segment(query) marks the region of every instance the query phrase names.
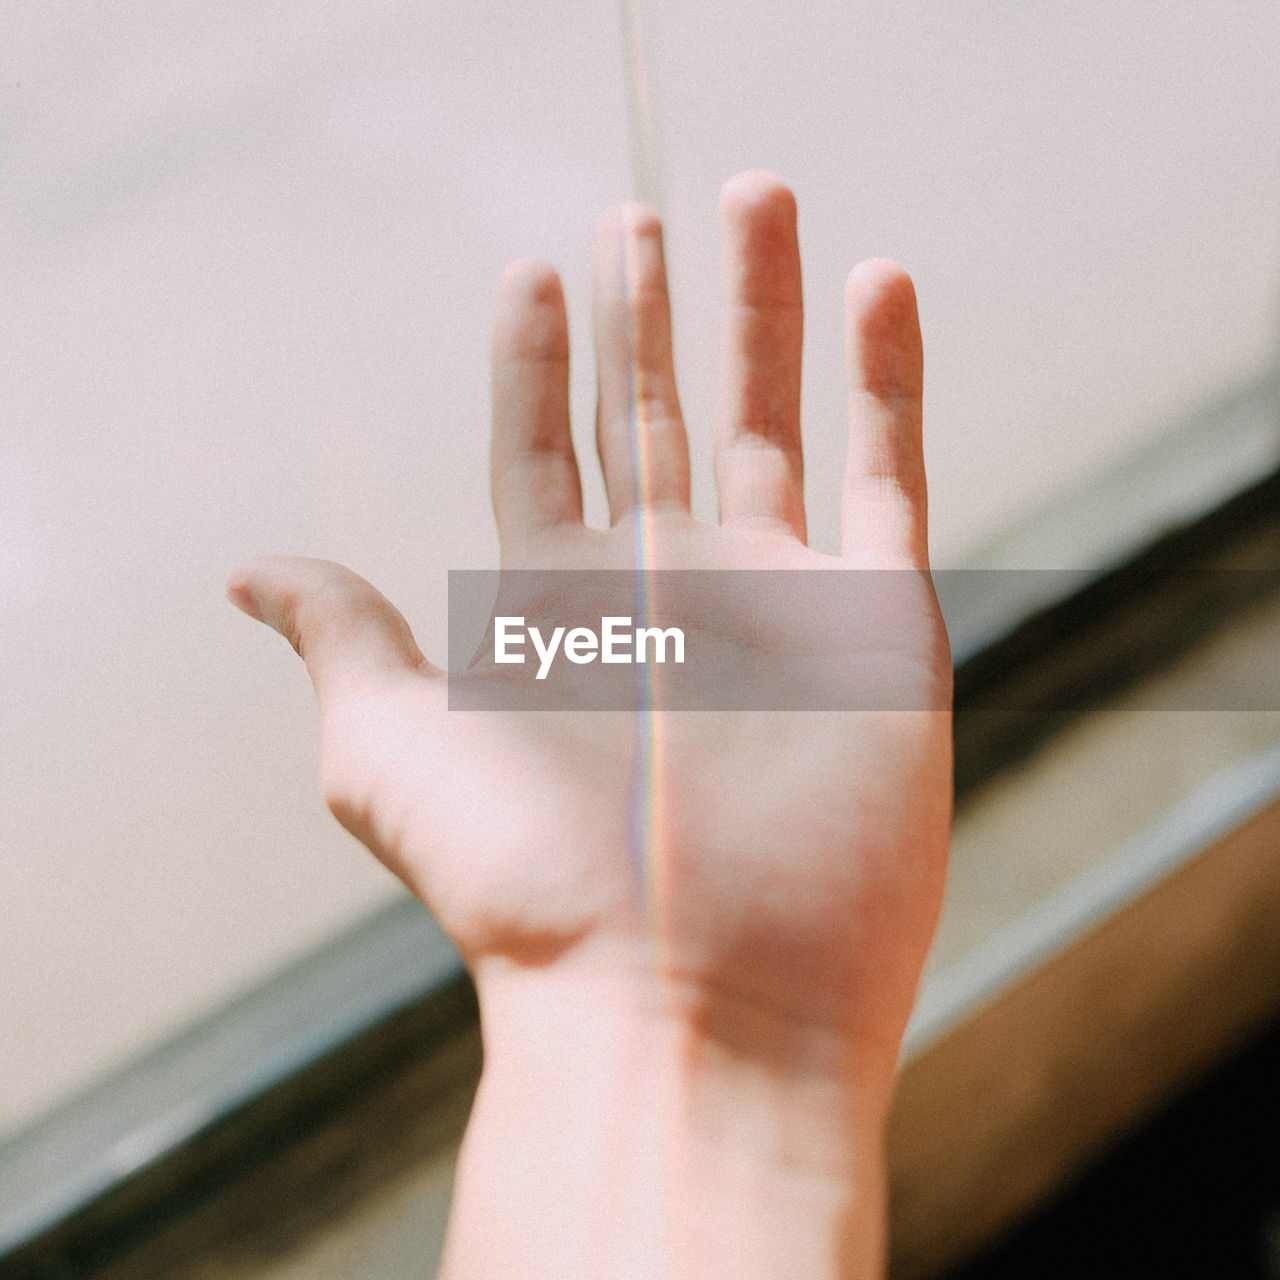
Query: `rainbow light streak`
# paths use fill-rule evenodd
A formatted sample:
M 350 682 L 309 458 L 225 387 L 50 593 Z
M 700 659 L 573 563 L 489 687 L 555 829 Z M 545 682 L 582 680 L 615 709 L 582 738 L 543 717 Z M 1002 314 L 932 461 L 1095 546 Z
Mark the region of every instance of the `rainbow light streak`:
M 653 687 L 654 677 L 646 663 L 635 664 L 639 698 L 636 716 L 631 799 L 629 855 L 651 941 L 658 951 L 659 971 L 666 972 L 661 946 L 668 935 L 664 891 L 669 888 L 670 880 L 661 803 L 661 745 Z M 653 508 L 649 500 L 650 458 L 650 429 L 643 406 L 652 403 L 652 397 L 637 395 L 637 383 L 643 375 L 638 366 L 637 345 L 632 327 L 634 313 L 630 304 L 637 291 L 628 227 L 624 224 L 621 240 L 623 282 L 627 325 L 629 426 L 633 474 L 634 552 L 636 592 L 635 609 L 641 626 L 648 626 L 651 609 L 651 576 L 654 570 Z

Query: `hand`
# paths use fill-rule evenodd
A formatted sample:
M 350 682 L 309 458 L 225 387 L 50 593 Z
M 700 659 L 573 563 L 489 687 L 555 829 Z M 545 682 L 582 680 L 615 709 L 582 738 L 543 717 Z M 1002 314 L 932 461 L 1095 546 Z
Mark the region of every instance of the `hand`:
M 656 713 L 645 722 L 626 712 L 449 712 L 444 676 L 423 659 L 402 616 L 366 582 L 336 564 L 270 557 L 245 564 L 229 582 L 231 600 L 285 634 L 307 663 L 323 712 L 323 789 L 333 813 L 429 906 L 474 973 L 485 1026 L 486 1067 L 460 1185 L 510 1182 L 522 1133 L 517 1095 L 555 1114 L 556 1065 L 591 1079 L 604 1044 L 646 1044 L 645 1062 L 598 1067 L 601 1079 L 632 1072 L 637 1109 L 676 1090 L 676 1110 L 698 1097 L 698 1138 L 669 1133 L 663 1150 L 749 1149 L 766 1162 L 778 1155 L 778 1131 L 742 1133 L 735 1105 L 715 1109 L 727 1081 L 741 1098 L 822 1099 L 786 1157 L 857 1185 L 862 1225 L 842 1227 L 841 1257 L 874 1267 L 883 1187 L 877 1147 L 900 1041 L 939 906 L 950 816 L 949 648 L 928 579 L 924 470 L 920 434 L 922 359 L 913 287 L 902 269 L 882 260 L 861 264 L 846 285 L 850 419 L 841 558 L 806 547 L 799 417 L 802 310 L 794 200 L 774 178 L 744 173 L 722 193 L 726 318 L 716 468 L 721 524 L 701 524 L 689 514 L 689 454 L 675 386 L 660 226 L 641 206 L 614 209 L 599 223 L 593 266 L 598 379 L 597 443 L 610 504 L 610 530 L 586 528 L 568 414 L 568 334 L 560 282 L 546 265 L 515 263 L 501 282 L 494 342 L 492 488 L 505 569 L 634 568 L 639 537 L 654 568 L 898 570 L 919 585 L 902 626 L 865 656 L 921 692 L 917 711 Z M 450 1266 L 492 1276 L 518 1270 L 454 1216 Z M 669 1208 L 665 1251 L 652 1273 L 672 1276 L 699 1251 L 680 1207 Z M 522 1274 L 588 1275 L 542 1210 L 534 1236 L 556 1260 Z M 587 1157 L 579 1150 L 558 1158 L 568 1179 Z M 567 1098 L 562 1122 L 591 1142 Z

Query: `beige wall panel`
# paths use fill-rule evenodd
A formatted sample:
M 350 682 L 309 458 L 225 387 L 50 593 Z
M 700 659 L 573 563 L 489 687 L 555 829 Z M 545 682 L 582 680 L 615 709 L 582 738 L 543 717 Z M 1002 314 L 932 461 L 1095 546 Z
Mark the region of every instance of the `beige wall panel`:
M 405 607 L 430 650 L 441 651 L 447 569 L 495 563 L 487 493 L 488 342 L 495 282 L 509 258 L 537 253 L 564 270 L 578 352 L 588 353 L 586 268 L 595 213 L 629 193 L 621 46 L 615 11 L 580 0 L 551 4 L 254 3 L 102 6 L 81 2 L 21 7 L 0 50 L 4 174 L 0 194 L 0 754 L 0 1133 L 386 898 L 396 887 L 324 813 L 316 792 L 316 726 L 306 674 L 285 645 L 222 601 L 222 580 L 241 557 L 258 552 L 305 553 L 349 562 Z M 573 387 L 580 428 L 590 435 L 591 362 L 578 359 Z
M 811 536 L 817 545 L 835 549 L 845 426 L 841 285 L 851 265 L 866 256 L 894 256 L 913 272 L 920 296 L 926 345 L 926 428 L 934 551 L 943 564 L 956 564 L 994 532 L 1147 441 L 1170 419 L 1263 367 L 1275 352 L 1280 229 L 1280 7 L 1262 0 L 1221 7 L 1201 2 L 1081 7 L 1066 0 L 1015 6 L 980 0 L 823 0 L 798 6 L 751 0 L 727 10 L 706 0 L 649 0 L 648 13 L 677 314 L 678 367 L 698 447 L 709 449 L 718 362 L 718 186 L 737 169 L 768 167 L 791 181 L 798 195 L 807 305 L 805 421 Z

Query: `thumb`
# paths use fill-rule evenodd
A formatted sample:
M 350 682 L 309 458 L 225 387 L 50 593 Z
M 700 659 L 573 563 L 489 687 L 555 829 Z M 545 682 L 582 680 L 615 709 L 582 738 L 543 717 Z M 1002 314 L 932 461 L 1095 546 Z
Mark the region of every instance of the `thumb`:
M 368 582 L 350 570 L 333 562 L 299 557 L 259 557 L 240 565 L 227 582 L 228 599 L 244 612 L 272 627 L 287 639 L 304 660 L 321 705 L 347 690 L 404 672 L 433 670 L 425 661 L 402 614 Z

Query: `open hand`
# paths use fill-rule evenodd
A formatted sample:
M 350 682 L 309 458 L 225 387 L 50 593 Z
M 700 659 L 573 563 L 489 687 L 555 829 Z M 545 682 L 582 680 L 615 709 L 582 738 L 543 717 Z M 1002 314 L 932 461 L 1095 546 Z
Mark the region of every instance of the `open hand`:
M 450 712 L 445 677 L 421 655 L 403 618 L 371 585 L 336 564 L 270 557 L 246 563 L 229 582 L 231 600 L 283 633 L 306 661 L 323 711 L 323 791 L 335 815 L 430 907 L 475 974 L 483 1009 L 519 1007 L 524 991 L 605 986 L 741 1047 L 758 1035 L 761 1053 L 843 1053 L 867 1078 L 888 1081 L 939 906 L 950 812 L 950 654 L 928 577 L 925 484 L 920 432 L 922 361 L 914 288 L 901 267 L 877 259 L 854 269 L 846 289 L 850 430 L 840 558 L 807 548 L 800 437 L 801 289 L 794 198 L 775 178 L 744 173 L 723 190 L 725 301 L 723 378 L 715 461 L 721 523 L 703 524 L 690 515 L 688 450 L 672 367 L 671 325 L 660 229 L 651 212 L 632 204 L 609 212 L 599 224 L 594 257 L 594 316 L 599 384 L 597 443 L 612 515 L 608 531 L 585 527 L 568 407 L 568 334 L 560 280 L 545 264 L 515 263 L 501 282 L 494 342 L 492 488 L 505 569 L 895 570 L 915 582 L 911 607 L 870 652 L 847 654 L 920 691 L 915 709 L 846 711 Z M 775 659 L 789 660 L 784 636 Z

